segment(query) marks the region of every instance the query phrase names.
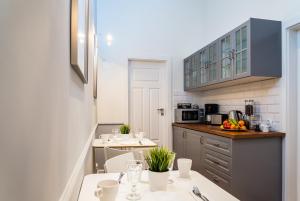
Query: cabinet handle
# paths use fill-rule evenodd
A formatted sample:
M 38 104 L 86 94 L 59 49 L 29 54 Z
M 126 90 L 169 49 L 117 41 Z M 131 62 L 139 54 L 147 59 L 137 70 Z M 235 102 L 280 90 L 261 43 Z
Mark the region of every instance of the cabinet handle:
M 219 147 L 220 147 L 220 144 L 213 144 L 214 146 Z
M 213 161 L 214 164 L 219 165 L 221 164 L 217 161 Z
M 235 54 L 236 50 L 234 49 L 232 49 L 231 53 L 231 57 L 233 61 L 235 58 Z
M 203 144 L 203 136 L 201 136 L 200 139 L 200 144 Z
M 185 138 L 186 136 L 186 131 L 184 131 L 182 137 Z
M 214 177 L 213 180 L 214 182 L 219 183 L 219 181 L 217 177 Z

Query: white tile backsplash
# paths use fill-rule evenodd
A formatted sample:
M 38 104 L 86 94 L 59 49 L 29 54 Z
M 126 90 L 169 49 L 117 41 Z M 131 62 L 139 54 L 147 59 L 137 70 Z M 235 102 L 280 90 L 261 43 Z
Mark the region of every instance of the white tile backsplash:
M 231 110 L 240 110 L 244 113 L 245 107 L 245 99 L 252 99 L 255 101 L 255 105 L 254 110 L 256 114 L 260 115 L 262 120 L 271 120 L 273 123 L 273 130 L 281 130 L 281 104 L 280 83 L 280 79 L 272 79 L 269 80 L 251 83 L 230 87 L 221 88 L 207 91 L 201 92 L 192 93 L 187 96 L 192 96 L 192 103 L 196 103 L 203 107 L 205 103 L 216 103 L 220 105 L 220 113 L 227 113 Z

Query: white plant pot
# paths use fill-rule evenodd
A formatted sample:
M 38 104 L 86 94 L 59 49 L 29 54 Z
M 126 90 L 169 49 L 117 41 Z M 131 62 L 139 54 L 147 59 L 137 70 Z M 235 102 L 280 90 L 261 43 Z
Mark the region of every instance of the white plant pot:
M 169 171 L 165 172 L 153 172 L 149 170 L 148 172 L 149 180 L 150 190 L 153 191 L 165 191 L 167 188 L 168 181 L 169 175 Z

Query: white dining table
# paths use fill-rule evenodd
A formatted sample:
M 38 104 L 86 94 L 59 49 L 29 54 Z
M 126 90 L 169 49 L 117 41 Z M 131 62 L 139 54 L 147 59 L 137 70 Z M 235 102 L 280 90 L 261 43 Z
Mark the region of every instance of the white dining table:
M 150 149 L 158 146 L 156 143 L 151 140 L 147 138 L 143 138 L 142 140 L 138 140 L 137 138 L 127 137 L 126 134 L 123 138 L 119 137 L 120 138 L 112 138 L 112 140 L 108 141 L 104 141 L 101 139 L 94 139 L 92 144 L 93 162 L 93 172 L 95 173 L 98 171 L 104 171 L 103 165 L 104 165 L 105 160 L 104 151 L 104 147 L 108 147 L 117 149 L 126 150 L 141 150 Z M 96 168 L 96 164 L 97 162 L 97 166 Z
M 103 142 L 103 140 L 99 139 L 95 139 L 92 144 L 92 147 L 95 148 L 111 147 L 112 148 L 127 148 L 125 149 L 132 148 L 147 148 L 156 147 L 157 145 L 156 143 L 151 140 L 147 138 L 143 138 L 143 139 L 139 141 L 137 138 L 127 138 L 123 139 L 119 139 L 118 141 L 114 140 L 112 140 L 108 142 Z
M 202 194 L 207 197 L 209 201 L 238 201 L 238 199 L 221 188 L 197 172 L 193 171 L 192 170 L 189 178 L 180 178 L 178 172 L 178 171 L 170 171 L 169 183 L 166 191 L 159 191 L 151 192 L 149 187 L 148 180 L 148 172 L 144 170 L 141 177 L 141 181 L 138 186 L 138 190 L 141 194 L 141 198 L 140 201 L 201 201 L 203 200 L 192 194 L 192 188 L 195 184 L 197 186 Z M 118 173 L 105 173 L 103 174 L 92 174 L 85 176 L 82 185 L 78 200 L 79 201 L 100 201 L 94 194 L 95 189 L 96 191 L 97 183 L 100 181 L 108 179 L 117 179 L 119 175 Z M 126 197 L 129 192 L 130 194 L 130 185 L 127 181 L 126 174 L 122 179 L 116 201 L 128 201 Z

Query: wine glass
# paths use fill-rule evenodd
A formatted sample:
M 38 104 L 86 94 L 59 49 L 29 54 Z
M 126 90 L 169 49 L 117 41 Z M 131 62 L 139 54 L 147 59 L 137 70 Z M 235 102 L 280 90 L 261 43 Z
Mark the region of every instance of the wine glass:
M 137 192 L 137 185 L 140 181 L 142 170 L 142 161 L 136 160 L 130 160 L 132 161 L 128 161 L 127 166 L 127 177 L 129 184 L 130 182 L 131 188 L 131 192 L 128 194 L 127 199 L 130 200 L 137 200 L 141 199 L 141 195 Z

